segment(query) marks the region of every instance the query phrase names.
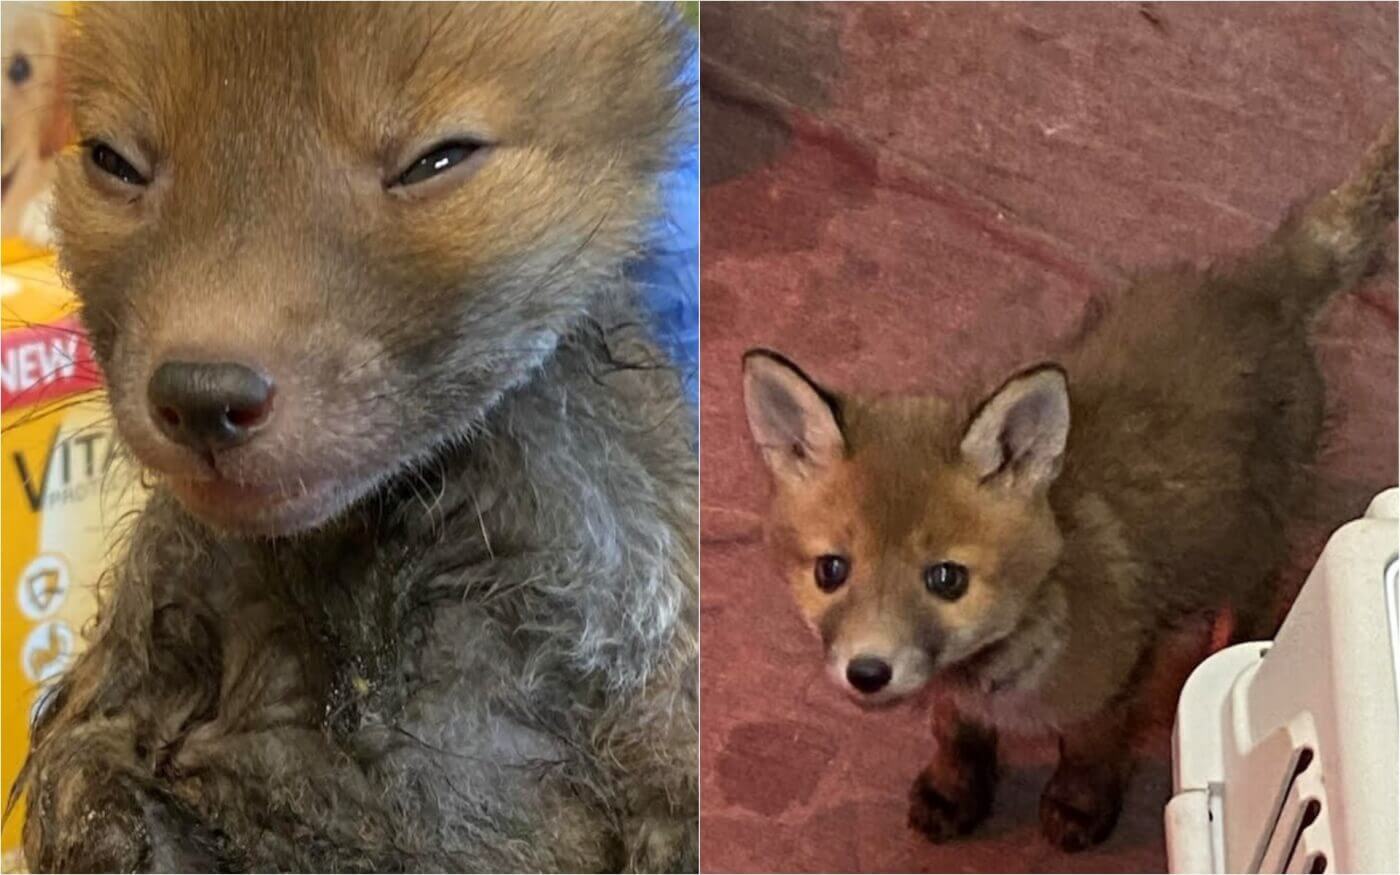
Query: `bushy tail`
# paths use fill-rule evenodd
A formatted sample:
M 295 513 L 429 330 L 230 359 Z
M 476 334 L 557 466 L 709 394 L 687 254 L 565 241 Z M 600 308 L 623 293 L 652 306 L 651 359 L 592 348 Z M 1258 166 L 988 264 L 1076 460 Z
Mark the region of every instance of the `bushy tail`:
M 1396 236 L 1393 227 L 1397 212 L 1397 122 L 1393 117 L 1366 153 L 1357 172 L 1340 186 L 1301 207 L 1276 231 L 1268 247 L 1266 258 L 1287 277 L 1278 277 L 1283 288 L 1275 288 L 1274 294 L 1284 293 L 1293 300 L 1284 304 L 1304 318 L 1319 310 L 1332 295 L 1351 286 L 1375 268 L 1388 242 Z

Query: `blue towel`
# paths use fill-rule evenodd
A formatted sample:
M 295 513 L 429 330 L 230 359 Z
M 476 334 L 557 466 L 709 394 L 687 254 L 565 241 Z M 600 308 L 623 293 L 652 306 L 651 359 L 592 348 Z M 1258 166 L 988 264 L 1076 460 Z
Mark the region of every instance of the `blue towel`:
M 680 146 L 675 162 L 662 179 L 663 213 L 653 227 L 645 255 L 633 267 L 632 275 L 641 285 L 655 337 L 682 375 L 685 391 L 692 405 L 698 405 L 699 345 L 699 132 L 694 129 Z M 699 59 L 693 43 L 680 76 L 691 106 L 699 108 Z

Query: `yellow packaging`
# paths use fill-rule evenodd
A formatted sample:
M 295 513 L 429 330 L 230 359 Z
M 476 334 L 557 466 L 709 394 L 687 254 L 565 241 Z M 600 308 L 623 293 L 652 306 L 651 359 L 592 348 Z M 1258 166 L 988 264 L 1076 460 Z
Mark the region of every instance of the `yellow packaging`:
M 95 609 L 93 586 L 106 563 L 116 518 L 139 501 L 139 490 L 118 464 L 107 475 L 115 446 L 109 410 L 100 389 L 97 370 L 74 314 L 76 301 L 58 282 L 52 256 L 12 239 L 5 241 L 0 264 L 0 300 L 4 317 L 0 329 L 0 420 L 4 421 L 0 452 L 3 457 L 3 538 L 0 548 L 3 570 L 3 634 L 0 639 L 4 793 L 9 793 L 27 751 L 29 721 L 40 703 L 42 686 L 70 663 L 81 644 L 84 627 Z M 18 806 L 3 828 L 4 869 L 12 872 L 18 865 L 23 809 Z

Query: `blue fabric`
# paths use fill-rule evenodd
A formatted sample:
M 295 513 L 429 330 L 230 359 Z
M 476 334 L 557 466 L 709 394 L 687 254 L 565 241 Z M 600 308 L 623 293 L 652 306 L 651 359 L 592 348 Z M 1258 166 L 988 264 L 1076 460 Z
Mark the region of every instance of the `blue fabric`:
M 687 396 L 693 405 L 698 405 L 699 347 L 699 144 L 697 131 L 686 137 L 671 168 L 662 179 L 663 213 L 653 227 L 644 257 L 634 265 L 633 275 L 641 285 L 655 337 L 682 375 Z M 691 51 L 680 76 L 692 106 L 699 107 L 699 60 L 697 51 Z

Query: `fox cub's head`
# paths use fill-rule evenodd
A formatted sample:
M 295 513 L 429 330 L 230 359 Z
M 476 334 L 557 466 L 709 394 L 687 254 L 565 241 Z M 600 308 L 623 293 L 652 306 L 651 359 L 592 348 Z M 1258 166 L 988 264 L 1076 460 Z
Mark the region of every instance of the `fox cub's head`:
M 55 219 L 64 271 L 81 300 L 95 355 L 105 375 L 117 426 L 138 459 L 162 478 L 193 514 L 222 529 L 278 536 L 311 529 L 477 432 L 499 398 L 529 378 L 591 311 L 641 245 L 654 210 L 658 178 L 691 123 L 680 72 L 694 45 L 676 8 L 664 4 L 369 3 L 77 4 L 63 57 L 79 144 L 59 158 Z
M 807 621 L 823 637 L 829 669 L 837 683 L 865 703 L 887 703 L 918 690 L 935 674 L 968 666 L 1012 633 L 1034 608 L 1041 585 L 1061 552 L 1061 537 L 1047 497 L 1065 452 L 1070 414 L 1065 374 L 1051 364 L 1020 373 L 975 406 L 925 397 L 863 399 L 827 392 L 786 359 L 763 350 L 745 355 L 744 386 L 748 420 L 774 484 L 769 540 Z

